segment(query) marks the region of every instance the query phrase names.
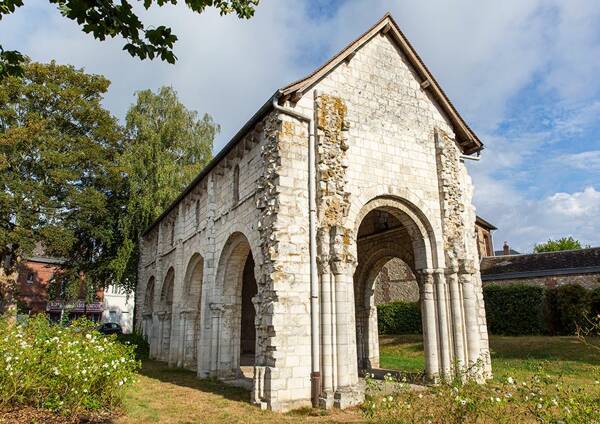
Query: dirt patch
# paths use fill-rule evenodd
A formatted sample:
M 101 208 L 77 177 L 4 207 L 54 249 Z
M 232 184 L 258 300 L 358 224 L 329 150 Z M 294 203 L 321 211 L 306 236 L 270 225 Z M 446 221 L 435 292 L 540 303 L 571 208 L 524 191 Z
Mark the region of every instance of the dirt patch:
M 0 424 L 22 424 L 27 423 L 34 424 L 73 424 L 88 423 L 93 424 L 110 423 L 115 416 L 111 414 L 103 414 L 97 413 L 93 415 L 88 415 L 84 414 L 63 416 L 48 410 L 33 408 L 26 405 L 21 407 L 4 409 L 0 409 Z

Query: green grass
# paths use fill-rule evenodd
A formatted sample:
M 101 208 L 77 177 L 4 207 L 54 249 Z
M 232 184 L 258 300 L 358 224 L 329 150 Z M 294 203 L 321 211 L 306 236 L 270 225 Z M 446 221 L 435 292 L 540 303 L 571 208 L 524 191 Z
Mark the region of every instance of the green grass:
M 210 380 L 198 380 L 194 372 L 169 368 L 164 364 L 153 361 L 144 361 L 138 382 L 129 392 L 123 410 L 123 415 L 117 419 L 116 423 L 219 423 L 223 422 L 242 423 L 257 423 L 274 422 L 281 423 L 312 422 L 364 422 L 364 415 L 357 409 L 342 411 L 316 411 L 306 408 L 285 414 L 262 411 L 249 403 L 250 395 L 248 391 Z M 558 375 L 563 374 L 574 383 L 583 387 L 594 383 L 600 376 L 600 353 L 581 344 L 574 337 L 492 337 L 490 341 L 492 353 L 492 367 L 496 379 L 505 379 L 510 376 L 516 379 L 524 379 L 537 373 L 539 365 L 543 365 L 545 373 Z M 382 367 L 411 372 L 420 372 L 425 368 L 421 335 L 403 335 L 399 336 L 381 336 L 380 341 L 380 361 Z M 593 343 L 600 346 L 600 339 L 596 338 Z
M 597 380 L 600 364 L 600 352 L 579 342 L 575 337 L 560 337 L 528 336 L 514 337 L 490 336 L 490 345 L 494 377 L 503 378 L 510 376 L 517 378 L 535 374 L 542 366 L 545 373 L 552 375 L 564 375 L 566 379 L 585 384 L 593 383 Z M 424 361 L 422 339 L 422 335 L 401 335 L 397 336 L 381 336 L 380 341 L 380 367 L 410 372 L 418 372 L 424 370 Z M 596 338 L 591 341 L 595 346 L 600 346 L 600 338 Z

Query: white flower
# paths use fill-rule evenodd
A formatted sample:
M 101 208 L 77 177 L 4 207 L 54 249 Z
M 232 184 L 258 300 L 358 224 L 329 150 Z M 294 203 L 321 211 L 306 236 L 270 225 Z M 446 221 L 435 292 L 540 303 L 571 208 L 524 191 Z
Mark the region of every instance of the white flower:
M 125 383 L 123 381 L 119 381 L 118 384 L 120 386 L 121 386 Z
M 90 340 L 92 339 L 92 335 L 88 333 L 88 334 L 85 335 L 86 339 Z
M 552 403 L 554 406 L 558 406 L 558 403 L 556 399 L 552 399 Z
M 460 402 L 462 406 L 465 406 L 467 402 L 465 399 L 462 399 Z
M 507 382 L 512 385 L 513 383 L 514 385 L 514 379 L 512 377 L 508 377 Z

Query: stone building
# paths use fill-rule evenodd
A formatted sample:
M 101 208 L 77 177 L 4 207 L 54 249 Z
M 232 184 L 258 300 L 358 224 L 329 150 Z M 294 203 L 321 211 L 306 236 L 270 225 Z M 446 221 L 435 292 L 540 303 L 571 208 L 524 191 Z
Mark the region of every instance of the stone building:
M 402 261 L 418 282 L 423 321 L 426 374 L 431 381 L 453 374 L 455 363 L 480 380 L 491 375 L 489 352 L 475 233 L 475 212 L 471 202 L 472 184 L 463 161 L 482 149 L 482 143 L 465 123 L 391 17 L 386 15 L 365 33 L 309 76 L 277 91 L 144 234 L 141 243 L 136 322 L 150 342 L 151 356 L 174 365 L 196 370 L 200 377 L 212 376 L 231 383 L 252 385 L 252 401 L 264 408 L 282 411 L 311 404 L 344 408 L 362 401 L 359 372 L 379 366 L 377 320 L 373 286 L 384 279 L 379 271 L 392 260 Z M 245 380 L 244 369 L 251 369 L 250 379 Z
M 497 284 L 503 285 L 510 284 L 522 284 L 533 285 L 550 288 L 568 284 L 578 284 L 588 289 L 594 289 L 600 287 L 600 247 L 583 249 L 553 252 L 526 254 L 510 254 L 499 256 L 483 258 L 481 262 L 481 276 L 484 285 Z
M 477 242 L 477 246 L 479 257 L 482 258 L 488 256 L 493 256 L 495 255 L 493 244 L 492 231 L 498 229 L 494 225 L 485 220 L 479 216 L 476 216 L 475 226 L 475 230 Z

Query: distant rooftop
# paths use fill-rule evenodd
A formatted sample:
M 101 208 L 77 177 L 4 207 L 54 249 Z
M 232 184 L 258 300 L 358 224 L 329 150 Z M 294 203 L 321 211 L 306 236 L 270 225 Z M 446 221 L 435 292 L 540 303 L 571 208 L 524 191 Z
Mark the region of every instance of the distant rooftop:
M 583 249 L 529 254 L 521 254 L 502 255 L 502 251 L 496 252 L 499 256 L 481 258 L 481 272 L 483 281 L 556 275 L 580 274 L 600 272 L 600 247 Z

